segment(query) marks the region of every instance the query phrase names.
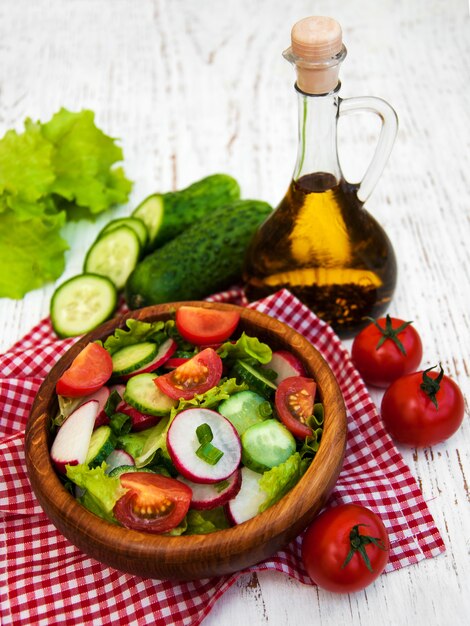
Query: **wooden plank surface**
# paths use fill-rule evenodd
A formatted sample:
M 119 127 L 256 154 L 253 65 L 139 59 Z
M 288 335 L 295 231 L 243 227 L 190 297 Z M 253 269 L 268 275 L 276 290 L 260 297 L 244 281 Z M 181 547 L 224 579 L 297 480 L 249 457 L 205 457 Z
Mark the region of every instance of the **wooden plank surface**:
M 312 3 L 305 0 L 224 0 L 153 0 L 1 0 L 0 5 L 0 135 L 10 128 L 20 128 L 25 117 L 46 120 L 63 105 L 73 110 L 93 108 L 98 125 L 122 141 L 127 174 L 136 182 L 130 204 L 117 210 L 114 215 L 127 215 L 146 194 L 181 187 L 216 170 L 229 172 L 240 181 L 245 197 L 256 197 L 277 204 L 289 183 L 296 154 L 296 105 L 293 70 L 280 56 L 288 45 L 291 24 L 312 12 L 334 16 L 342 23 L 348 56 L 341 70 L 342 96 L 378 95 L 391 102 L 399 114 L 400 130 L 392 158 L 367 205 L 387 230 L 397 252 L 400 278 L 390 312 L 414 321 L 423 338 L 425 367 L 440 362 L 469 397 L 470 295 L 469 291 L 470 253 L 469 12 L 466 0 L 328 0 Z M 346 623 L 362 625 L 464 625 L 470 613 L 469 588 L 469 530 L 470 431 L 468 420 L 450 441 L 427 450 L 400 449 L 418 482 L 448 549 L 445 555 L 382 577 L 374 586 L 354 595 L 334 596 L 272 572 L 243 577 L 224 595 L 204 622 L 206 626 L 237 626 L 241 619 L 253 625 L 293 626 L 301 623 L 331 625 Z M 52 284 L 17 301 L 0 299 L 0 350 L 5 350 L 48 313 Z M 346 176 L 356 181 L 364 170 L 377 137 L 377 120 L 359 116 L 340 121 L 340 154 Z M 70 245 L 65 273 L 58 282 L 81 271 L 84 253 L 109 214 L 94 224 L 82 222 L 66 226 L 65 234 Z

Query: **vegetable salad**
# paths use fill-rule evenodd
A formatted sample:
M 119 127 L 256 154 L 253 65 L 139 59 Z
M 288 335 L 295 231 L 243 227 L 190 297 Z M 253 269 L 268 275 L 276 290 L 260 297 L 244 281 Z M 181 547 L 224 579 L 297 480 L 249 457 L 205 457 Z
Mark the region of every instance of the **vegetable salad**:
M 237 332 L 239 314 L 235 311 L 220 311 L 198 307 L 181 307 L 170 321 L 146 322 L 128 319 L 125 329 L 118 329 L 103 342 L 89 343 L 57 382 L 59 410 L 54 420 L 54 439 L 51 449 L 51 458 L 65 485 L 87 509 L 105 520 L 134 530 L 173 535 L 209 533 L 244 522 L 276 503 L 300 480 L 317 452 L 322 435 L 323 407 L 316 399 L 316 382 L 306 375 L 301 362 L 289 351 L 274 351 L 256 337 Z

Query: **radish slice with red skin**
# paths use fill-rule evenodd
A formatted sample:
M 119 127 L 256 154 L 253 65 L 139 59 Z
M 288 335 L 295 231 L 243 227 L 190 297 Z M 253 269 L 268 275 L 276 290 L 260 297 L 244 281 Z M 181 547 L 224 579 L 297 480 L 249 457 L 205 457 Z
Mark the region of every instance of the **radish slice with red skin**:
M 160 347 L 155 357 L 151 362 L 127 375 L 119 376 L 119 380 L 126 381 L 135 375 L 154 371 L 164 364 L 173 354 L 177 348 L 177 343 L 173 339 L 169 338 Z
M 208 510 L 225 504 L 231 499 L 235 497 L 239 490 L 241 485 L 241 473 L 238 469 L 226 480 L 221 483 L 209 484 L 204 484 L 196 483 L 187 479 L 183 476 L 178 476 L 178 479 L 192 489 L 191 508 L 198 510 Z
M 281 350 L 273 353 L 271 361 L 263 367 L 273 370 L 277 373 L 277 377 L 275 381 L 276 385 L 277 385 L 285 379 L 294 376 L 306 376 L 305 369 L 301 361 L 290 352 Z
M 239 466 L 241 459 L 241 443 L 237 431 L 228 420 L 213 410 L 198 408 L 191 408 L 183 411 L 174 417 L 167 434 L 167 448 L 173 463 L 179 473 L 194 482 L 206 484 L 220 482 L 229 478 Z M 200 446 L 196 431 L 201 424 L 206 424 L 210 427 L 213 437 L 211 444 L 224 453 L 221 458 L 214 466 L 197 456 L 196 452 Z
M 51 458 L 57 470 L 61 473 L 66 474 L 66 465 L 76 465 L 84 463 L 86 459 L 95 421 L 99 408 L 99 402 L 96 400 L 89 400 L 78 407 L 66 420 L 59 429 L 51 448 Z
M 120 449 L 114 449 L 109 455 L 106 460 L 106 473 L 110 472 L 117 467 L 128 466 L 135 466 L 135 462 L 132 456 L 124 450 Z
M 95 421 L 95 429 L 103 425 L 109 425 L 110 420 L 104 409 L 107 401 L 112 393 L 116 391 L 122 399 L 124 392 L 125 388 L 125 384 L 116 384 L 109 387 L 104 387 L 95 394 L 99 394 L 103 390 L 108 390 L 108 396 L 104 404 Z M 100 400 L 101 395 L 95 399 Z
M 81 402 L 79 406 L 90 400 L 96 400 L 99 404 L 98 413 L 95 420 L 94 429 L 98 428 L 100 426 L 109 424 L 109 418 L 104 409 L 108 400 L 110 395 L 110 391 L 108 387 L 103 387 L 89 396 L 86 397 L 83 402 Z
M 189 358 L 179 357 L 170 357 L 162 366 L 166 369 L 175 369 L 181 365 L 189 360 Z
M 125 384 L 118 383 L 109 386 L 110 393 L 113 393 L 111 392 L 116 391 L 120 396 L 122 399 L 125 389 Z
M 235 525 L 240 524 L 258 515 L 260 506 L 267 500 L 267 494 L 259 487 L 259 482 L 263 475 L 256 472 L 246 467 L 242 467 L 241 472 L 241 485 L 240 489 L 235 497 L 229 501 L 225 507 L 225 511 L 230 522 Z
M 131 430 L 136 432 L 144 430 L 157 424 L 161 420 L 161 416 L 155 416 L 143 413 L 137 409 L 133 407 L 123 400 L 118 405 L 116 408 L 116 412 L 122 413 L 130 417 L 132 426 L 131 425 Z

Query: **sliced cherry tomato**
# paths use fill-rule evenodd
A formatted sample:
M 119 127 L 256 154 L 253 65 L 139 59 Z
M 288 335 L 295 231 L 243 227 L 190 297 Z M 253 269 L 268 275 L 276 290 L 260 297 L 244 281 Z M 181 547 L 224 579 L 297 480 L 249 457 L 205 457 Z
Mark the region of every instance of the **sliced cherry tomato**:
M 351 356 L 354 363 L 366 383 L 379 387 L 386 387 L 399 377 L 415 371 L 421 362 L 423 351 L 420 336 L 411 323 L 387 315 L 386 318 L 378 319 L 362 330 L 355 338 L 352 345 Z
M 217 385 L 222 375 L 223 366 L 222 361 L 218 354 L 212 348 L 207 348 L 196 355 L 169 373 L 155 378 L 155 383 L 164 394 L 174 399 L 183 399 L 188 400 L 193 398 L 197 394 L 203 393 L 208 390 Z
M 76 356 L 69 368 L 65 371 L 56 383 L 56 390 L 57 394 L 68 397 L 82 397 L 93 393 L 98 390 L 108 381 L 112 374 L 113 366 L 111 357 L 107 350 L 97 343 L 91 342 Z
M 208 309 L 203 307 L 183 306 L 176 311 L 176 327 L 183 338 L 196 345 L 201 345 L 218 344 L 228 339 L 237 327 L 241 315 L 237 311 Z
M 128 490 L 116 503 L 113 510 L 116 519 L 124 526 L 130 529 L 155 533 L 164 533 L 178 526 L 184 518 L 189 508 L 193 491 L 186 485 L 175 479 L 148 472 L 130 472 L 120 475 L 121 486 Z
M 329 591 L 348 593 L 363 589 L 377 579 L 386 566 L 389 555 L 389 544 L 387 532 L 381 519 L 370 509 L 354 504 L 344 504 L 326 510 L 316 518 L 307 530 L 302 543 L 302 559 L 310 579 L 320 587 Z
M 464 413 L 464 399 L 461 390 L 453 380 L 446 376 L 441 367 L 440 372 L 430 370 L 413 373 L 398 379 L 388 388 L 383 397 L 381 407 L 381 415 L 386 429 L 395 440 L 402 443 L 418 447 L 432 446 L 447 439 L 457 431 L 463 421 Z
M 283 423 L 294 436 L 298 438 L 304 438 L 312 435 L 312 430 L 307 424 L 307 420 L 312 416 L 316 387 L 316 383 L 311 379 L 299 376 L 293 376 L 284 379 L 279 385 L 276 390 L 275 397 L 275 406 L 280 418 Z

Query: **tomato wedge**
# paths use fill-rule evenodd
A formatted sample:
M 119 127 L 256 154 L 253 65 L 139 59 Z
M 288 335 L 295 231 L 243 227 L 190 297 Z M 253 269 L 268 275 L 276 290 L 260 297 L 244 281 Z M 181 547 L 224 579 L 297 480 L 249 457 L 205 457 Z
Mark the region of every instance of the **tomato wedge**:
M 297 438 L 304 438 L 312 435 L 312 430 L 307 424 L 307 419 L 312 415 L 316 388 L 316 383 L 311 379 L 299 376 L 285 378 L 276 389 L 275 398 L 275 406 L 281 420 L 288 430 Z
M 169 373 L 155 378 L 155 383 L 164 394 L 174 399 L 183 399 L 188 400 L 193 398 L 197 394 L 203 393 L 208 390 L 217 385 L 222 375 L 223 364 L 221 359 L 217 353 L 211 348 L 206 348 Z
M 181 306 L 176 313 L 176 325 L 177 329 L 183 338 L 196 345 L 204 345 L 221 343 L 230 337 L 236 328 L 240 319 L 240 315 L 237 311 L 208 309 L 203 307 Z
M 178 526 L 184 518 L 189 508 L 193 491 L 186 485 L 175 479 L 148 472 L 131 472 L 120 475 L 121 486 L 128 490 L 116 503 L 113 510 L 116 519 L 126 528 L 154 533 L 164 533 Z
M 93 393 L 97 391 L 108 381 L 112 374 L 113 366 L 111 357 L 107 350 L 98 343 L 91 342 L 76 356 L 69 368 L 65 371 L 56 383 L 56 391 L 58 395 L 75 398 L 85 396 Z

